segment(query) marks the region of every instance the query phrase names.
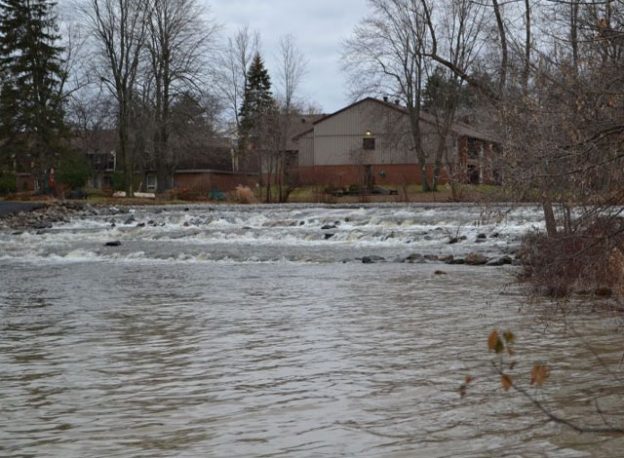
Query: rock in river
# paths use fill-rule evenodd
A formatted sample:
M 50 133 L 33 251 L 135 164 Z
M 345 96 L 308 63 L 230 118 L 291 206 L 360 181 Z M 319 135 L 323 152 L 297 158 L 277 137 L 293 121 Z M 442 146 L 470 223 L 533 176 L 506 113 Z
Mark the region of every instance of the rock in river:
M 372 255 L 370 256 L 366 256 L 362 258 L 362 263 L 367 264 L 373 264 L 373 263 L 385 261 L 385 258 L 380 256 Z
M 481 254 L 472 252 L 465 257 L 465 264 L 474 266 L 483 265 L 487 264 L 488 260 L 489 259 L 485 256 Z

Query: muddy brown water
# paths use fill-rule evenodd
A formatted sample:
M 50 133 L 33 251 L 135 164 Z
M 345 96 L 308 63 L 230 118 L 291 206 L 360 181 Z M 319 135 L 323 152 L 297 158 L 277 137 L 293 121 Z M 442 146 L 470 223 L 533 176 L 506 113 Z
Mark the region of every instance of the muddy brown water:
M 399 262 L 400 254 L 480 250 L 493 258 L 514 247 L 519 233 L 539 221 L 539 212 L 529 209 L 488 220 L 476 209 L 376 206 L 338 209 L 319 207 L 198 208 L 169 210 L 137 209 L 132 223 L 124 224 L 129 215 L 89 216 L 43 233 L 0 233 L 0 455 L 79 457 L 259 456 L 270 457 L 366 456 L 377 457 L 533 456 L 544 457 L 622 456 L 624 438 L 618 435 L 580 434 L 548 421 L 526 398 L 501 391 L 486 348 L 487 334 L 494 328 L 513 329 L 517 337 L 515 379 L 553 412 L 583 424 L 602 425 L 604 420 L 622 424 L 624 387 L 621 361 L 624 350 L 621 317 L 587 303 L 568 304 L 563 313 L 550 304 L 531 301 L 514 281 L 514 267 L 450 266 L 434 262 L 411 264 Z M 553 373 L 543 389 L 529 387 L 529 370 L 535 361 L 549 363 Z M 467 374 L 476 377 L 464 399 L 457 391 Z M 326 240 L 320 227 L 338 221 L 334 239 Z M 365 265 L 357 258 L 374 253 L 387 261 Z M 468 236 L 463 246 L 448 245 L 448 234 Z M 123 244 L 111 250 L 102 244 L 115 238 Z M 471 237 L 486 232 L 488 242 L 477 244 Z

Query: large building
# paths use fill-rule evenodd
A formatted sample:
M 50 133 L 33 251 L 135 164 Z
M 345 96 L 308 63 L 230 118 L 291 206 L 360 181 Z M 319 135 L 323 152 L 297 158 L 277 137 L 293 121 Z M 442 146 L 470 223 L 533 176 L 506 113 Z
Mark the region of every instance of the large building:
M 315 121 L 307 130 L 295 137 L 297 148 L 296 169 L 290 171 L 300 185 L 321 184 L 340 187 L 354 185 L 420 183 L 421 171 L 419 167 L 407 110 L 398 104 L 371 98 L 367 98 Z M 421 113 L 420 125 L 422 146 L 428 157 L 427 172 L 430 178 L 434 170 L 433 159 L 438 152 L 443 151 L 442 168 L 439 179 L 444 184 L 449 178 L 466 183 L 498 183 L 501 179 L 497 159 L 497 141 L 494 136 L 482 133 L 467 125 L 459 123 L 452 124 L 446 135 L 441 134 L 442 126 L 432 115 Z

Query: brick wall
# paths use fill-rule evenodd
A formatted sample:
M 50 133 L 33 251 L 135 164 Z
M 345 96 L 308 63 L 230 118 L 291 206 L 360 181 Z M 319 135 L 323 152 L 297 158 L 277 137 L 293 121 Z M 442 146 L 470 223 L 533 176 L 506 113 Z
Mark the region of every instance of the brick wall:
M 339 166 L 326 166 L 300 167 L 292 172 L 297 178 L 299 185 L 315 185 L 319 184 L 329 186 L 342 187 L 346 187 L 353 184 L 365 185 L 366 175 L 366 170 L 364 166 L 360 165 L 341 165 Z M 381 165 L 371 165 L 371 172 L 374 184 L 383 186 L 388 185 L 420 184 L 420 167 L 413 164 L 393 164 L 391 165 L 383 164 Z M 443 169 L 441 176 L 441 184 L 447 183 L 447 175 Z M 433 166 L 427 166 L 428 179 L 431 179 L 433 172 Z

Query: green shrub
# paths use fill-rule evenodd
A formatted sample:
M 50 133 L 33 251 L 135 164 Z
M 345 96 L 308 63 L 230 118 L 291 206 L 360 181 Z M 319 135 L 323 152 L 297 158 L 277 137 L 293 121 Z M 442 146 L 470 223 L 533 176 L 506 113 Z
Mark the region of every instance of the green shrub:
M 125 176 L 123 172 L 122 172 L 117 171 L 113 173 L 112 178 L 112 186 L 114 191 L 123 191 L 126 189 Z
M 81 154 L 77 152 L 67 152 L 62 158 L 59 163 L 56 175 L 57 182 L 71 189 L 81 188 L 85 185 L 91 173 L 91 169 L 85 157 Z
M 16 192 L 17 188 L 16 176 L 12 174 L 6 174 L 4 175 L 0 175 L 0 195 L 2 195 Z

